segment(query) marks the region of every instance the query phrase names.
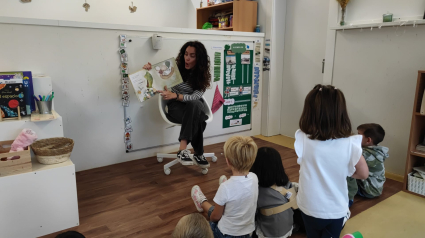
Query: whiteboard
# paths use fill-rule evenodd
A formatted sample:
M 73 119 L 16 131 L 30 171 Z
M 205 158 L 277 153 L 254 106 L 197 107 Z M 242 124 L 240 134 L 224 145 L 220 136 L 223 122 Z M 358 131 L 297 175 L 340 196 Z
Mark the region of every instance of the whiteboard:
M 142 103 L 137 99 L 131 84 L 129 89 L 130 97 L 130 106 L 124 109 L 124 117 L 129 116 L 132 121 L 131 123 L 133 130 L 131 134 L 131 140 L 133 148 L 133 152 L 138 150 L 177 143 L 181 127 L 177 126 L 169 129 L 170 125 L 166 123 L 160 115 L 158 103 L 159 94 Z M 189 39 L 169 38 L 164 38 L 162 50 L 153 50 L 150 37 L 132 36 L 126 36 L 133 41 L 127 44 L 128 63 L 129 75 L 142 69 L 143 65 L 149 62 L 153 64 L 177 56 L 180 49 Z M 222 123 L 223 111 L 223 106 L 213 116 L 214 118 L 212 122 L 208 124 L 204 133 L 204 138 L 210 137 L 243 131 L 251 130 L 251 125 L 245 125 L 223 129 Z M 212 81 L 214 73 L 214 52 L 221 52 L 223 57 L 224 48 L 225 44 L 244 43 L 252 50 L 254 45 L 253 41 L 236 41 L 214 40 L 200 40 L 205 46 L 210 57 Z M 205 92 L 204 96 L 211 107 L 216 87 L 217 84 L 221 93 L 223 92 L 223 65 L 221 66 L 220 81 L 212 82 L 211 87 Z

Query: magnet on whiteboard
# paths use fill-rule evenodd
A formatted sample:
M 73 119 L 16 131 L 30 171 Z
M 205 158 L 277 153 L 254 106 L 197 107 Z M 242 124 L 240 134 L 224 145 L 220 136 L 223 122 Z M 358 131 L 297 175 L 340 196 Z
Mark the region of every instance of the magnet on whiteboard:
M 126 148 L 127 152 L 132 150 L 132 143 L 130 142 L 131 143 L 126 143 Z
M 120 48 L 126 48 L 126 35 L 121 35 L 119 36 L 120 40 Z
M 125 132 L 124 137 L 124 141 L 125 143 L 130 142 L 131 142 L 131 133 L 129 132 Z
M 131 117 L 127 117 L 125 120 L 126 125 L 130 124 L 132 122 Z
M 130 101 L 131 100 L 124 100 L 123 99 L 122 104 L 124 107 L 129 107 Z
M 130 125 L 126 125 L 125 130 L 127 132 L 133 132 L 132 126 Z

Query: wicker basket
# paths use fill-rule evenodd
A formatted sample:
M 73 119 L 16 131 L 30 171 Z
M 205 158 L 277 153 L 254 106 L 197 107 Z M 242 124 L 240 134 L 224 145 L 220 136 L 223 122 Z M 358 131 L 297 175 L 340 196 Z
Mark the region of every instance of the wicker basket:
M 412 173 L 409 173 L 408 176 L 408 190 L 412 192 L 420 194 L 425 196 L 425 183 L 424 179 L 418 178 L 414 176 L 412 176 Z
M 38 140 L 31 145 L 31 146 L 38 161 L 43 164 L 54 164 L 61 163 L 67 161 L 70 157 L 75 142 L 71 139 L 62 137 L 56 137 L 58 138 L 53 138 Z

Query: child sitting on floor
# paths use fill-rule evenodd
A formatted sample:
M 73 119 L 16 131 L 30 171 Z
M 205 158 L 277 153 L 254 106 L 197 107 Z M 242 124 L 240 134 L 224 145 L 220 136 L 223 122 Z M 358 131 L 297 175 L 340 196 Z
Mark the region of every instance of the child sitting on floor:
M 363 124 L 357 127 L 358 134 L 362 136 L 362 153 L 365 159 L 369 169 L 369 177 L 363 180 L 355 179 L 347 176 L 347 180 L 349 193 L 349 206 L 352 206 L 355 194 L 368 198 L 372 198 L 380 196 L 383 190 L 383 186 L 385 182 L 385 171 L 384 162 L 389 156 L 388 154 L 389 148 L 377 145 L 382 142 L 385 136 L 385 131 L 380 125 L 372 123 L 370 124 Z
M 200 238 L 198 237 L 207 238 L 212 238 L 214 237 L 211 229 L 208 222 L 201 214 L 197 213 L 193 213 L 185 216 L 181 218 L 176 226 L 172 235 L 172 238 Z
M 210 225 L 215 237 L 220 238 L 236 237 L 241 238 L 250 238 L 250 234 L 255 230 L 255 214 L 257 205 L 258 193 L 258 180 L 257 176 L 249 171 L 253 164 L 257 153 L 257 146 L 251 137 L 235 136 L 226 141 L 224 148 L 224 153 L 227 165 L 231 168 L 233 176 L 232 175 L 228 181 L 224 175 L 219 180 L 220 186 L 213 200 L 217 206 L 212 206 L 207 200 L 198 185 L 192 187 L 191 196 L 199 213 L 207 210 L 210 221 Z
M 296 193 L 293 189 L 289 197 L 288 190 L 293 186 L 285 172 L 279 152 L 273 148 L 267 147 L 263 147 L 258 150 L 256 159 L 250 171 L 257 175 L 259 182 L 259 195 L 257 204 L 256 227 L 256 233 L 259 238 L 269 237 L 286 238 L 292 236 L 293 224 L 293 217 L 294 213 L 288 200 L 293 198 L 296 206 Z M 271 208 L 276 211 L 269 214 L 266 212 Z M 287 207 L 283 207 L 285 203 Z

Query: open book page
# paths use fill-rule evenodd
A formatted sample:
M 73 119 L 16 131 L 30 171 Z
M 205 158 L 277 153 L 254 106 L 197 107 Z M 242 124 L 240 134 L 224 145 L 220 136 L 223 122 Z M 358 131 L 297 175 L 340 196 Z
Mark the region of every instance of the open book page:
M 152 69 L 148 71 L 146 70 L 141 70 L 133 74 L 129 75 L 129 77 L 139 101 L 143 102 L 149 99 L 154 96 L 157 92 L 157 90 L 163 90 L 165 86 L 169 89 L 183 82 L 182 78 L 177 66 L 174 58 L 171 58 L 156 64 L 152 65 Z

